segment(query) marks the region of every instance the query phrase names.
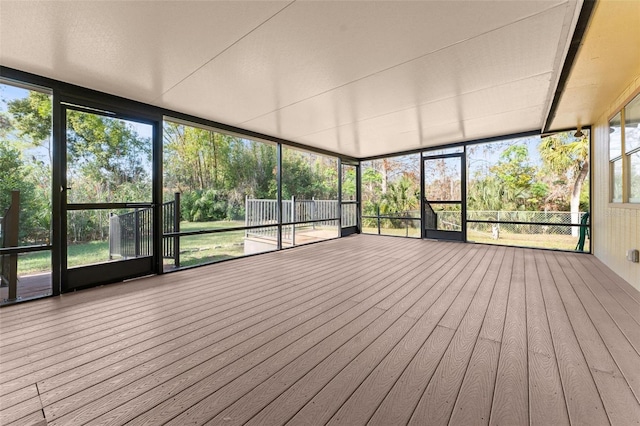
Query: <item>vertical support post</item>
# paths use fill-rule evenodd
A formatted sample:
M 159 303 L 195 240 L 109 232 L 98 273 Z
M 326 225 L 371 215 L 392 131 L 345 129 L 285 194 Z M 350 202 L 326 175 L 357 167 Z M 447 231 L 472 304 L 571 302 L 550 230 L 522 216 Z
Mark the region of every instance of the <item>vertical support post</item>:
M 356 212 L 357 233 L 362 233 L 362 184 L 361 186 L 362 180 L 362 163 L 359 161 L 356 170 L 356 199 L 357 203 Z
M 11 192 L 11 203 L 5 229 L 6 234 L 5 239 L 5 243 L 6 247 L 18 247 L 19 231 L 20 199 L 20 192 L 15 190 Z M 8 299 L 13 300 L 17 299 L 17 268 L 18 254 L 10 254 L 8 257 L 8 272 L 7 276 L 8 280 Z
M 317 218 L 317 213 L 316 208 L 315 197 L 312 197 L 311 212 L 311 220 L 316 220 Z M 312 222 L 312 229 L 315 230 L 316 226 L 316 222 Z
M 164 139 L 163 134 L 164 129 L 162 116 L 158 114 L 153 121 L 152 156 L 152 173 L 153 178 L 152 191 L 153 214 L 152 221 L 153 230 L 152 231 L 153 241 L 152 245 L 153 259 L 153 272 L 160 274 L 164 274 L 164 260 L 163 245 L 165 241 L 163 223 L 165 219 L 163 217 L 165 209 L 163 206 L 163 142 Z M 178 249 L 174 245 L 174 250 Z
M 338 236 L 341 237 L 342 235 L 342 229 L 343 225 L 342 218 L 342 183 L 343 177 L 342 162 L 341 158 L 338 158 L 338 183 L 337 206 L 338 228 Z
M 180 232 L 180 193 L 176 192 L 174 195 L 174 216 L 173 218 L 174 222 L 173 226 L 175 234 L 176 233 Z M 174 239 L 174 264 L 177 269 L 180 265 L 180 238 L 177 234 L 173 237 Z
M 295 233 L 296 211 L 295 200 L 295 196 L 293 195 L 291 199 L 291 215 L 292 223 L 291 228 L 292 226 L 291 236 L 292 242 L 292 246 L 295 246 Z
M 66 169 L 66 109 L 62 106 L 59 92 L 54 90 L 52 100 L 52 226 L 52 248 L 51 259 L 52 281 L 52 292 L 54 296 L 60 295 L 63 289 L 63 285 L 67 286 L 68 280 L 66 280 L 67 270 L 67 198 L 64 190 L 67 186 Z
M 378 235 L 382 234 L 381 233 L 381 225 L 380 212 L 380 208 L 379 203 L 376 207 L 377 211 L 377 225 Z
M 283 220 L 282 207 L 282 144 L 278 143 L 276 147 L 277 159 L 276 157 L 277 163 L 276 179 L 277 181 L 277 248 L 278 250 L 282 249 L 282 218 Z
M 462 242 L 467 242 L 467 193 L 466 170 L 466 146 L 463 146 L 463 151 L 460 157 L 461 165 L 460 163 L 461 195 L 461 228 Z
M 425 160 L 423 157 L 423 153 L 420 153 L 419 157 L 419 161 L 420 191 L 420 219 L 421 237 L 426 239 L 427 235 L 426 226 L 427 228 L 426 208 L 425 185 L 425 181 L 424 164 Z

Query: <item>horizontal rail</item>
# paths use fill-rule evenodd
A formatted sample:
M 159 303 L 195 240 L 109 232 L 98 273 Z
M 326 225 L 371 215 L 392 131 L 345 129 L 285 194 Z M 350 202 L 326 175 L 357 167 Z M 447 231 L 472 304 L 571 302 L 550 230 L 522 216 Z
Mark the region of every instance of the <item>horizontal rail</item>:
M 267 225 L 260 225 L 237 227 L 224 228 L 205 230 L 187 231 L 173 232 L 163 233 L 163 237 L 186 236 L 221 233 L 224 232 L 238 231 L 255 229 L 270 228 L 274 228 L 278 226 L 278 224 L 273 224 Z
M 310 223 L 328 222 L 333 221 L 338 221 L 342 219 L 338 218 L 325 218 L 323 219 L 305 220 L 301 221 L 291 222 L 284 222 L 281 224 L 282 226 L 289 225 L 300 225 Z
M 14 247 L 0 248 L 0 255 L 18 254 L 23 253 L 43 251 L 52 250 L 53 245 L 32 245 L 28 246 L 20 246 Z
M 81 204 L 75 203 L 73 204 L 67 204 L 67 210 L 97 210 L 114 209 L 118 208 L 122 209 L 127 208 L 150 208 L 154 207 L 154 203 L 91 203 Z
M 422 220 L 418 217 L 406 217 L 388 216 L 384 215 L 376 216 L 367 216 L 363 215 L 362 218 L 379 219 L 377 218 L 384 219 L 407 220 L 415 220 L 419 221 Z
M 513 221 L 508 221 L 486 220 L 473 220 L 467 219 L 466 222 L 469 223 L 475 223 L 498 224 L 504 224 L 527 225 L 552 226 L 579 227 L 588 227 L 591 225 L 585 224 L 569 224 L 549 222 L 535 222 Z

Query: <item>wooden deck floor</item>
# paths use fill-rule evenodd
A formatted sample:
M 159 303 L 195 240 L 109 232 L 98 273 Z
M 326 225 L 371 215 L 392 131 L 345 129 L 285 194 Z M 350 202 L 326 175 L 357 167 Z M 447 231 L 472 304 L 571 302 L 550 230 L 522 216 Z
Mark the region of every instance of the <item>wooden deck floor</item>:
M 488 424 L 505 425 L 631 425 L 640 423 L 640 294 L 590 255 L 361 235 L 131 282 L 98 288 L 1 309 L 0 419 L 2 424 L 78 425 L 82 424 L 261 425 L 291 424 L 460 425 Z

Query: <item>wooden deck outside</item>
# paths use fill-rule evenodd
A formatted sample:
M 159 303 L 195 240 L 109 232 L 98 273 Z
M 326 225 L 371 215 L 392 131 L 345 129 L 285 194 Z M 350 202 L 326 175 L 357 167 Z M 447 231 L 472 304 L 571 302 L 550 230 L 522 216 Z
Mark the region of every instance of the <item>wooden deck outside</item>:
M 76 293 L 0 309 L 1 330 L 0 401 L 1 424 L 126 424 L 234 424 L 457 425 L 489 424 L 510 425 L 631 425 L 640 423 L 640 294 L 590 255 L 362 235 Z

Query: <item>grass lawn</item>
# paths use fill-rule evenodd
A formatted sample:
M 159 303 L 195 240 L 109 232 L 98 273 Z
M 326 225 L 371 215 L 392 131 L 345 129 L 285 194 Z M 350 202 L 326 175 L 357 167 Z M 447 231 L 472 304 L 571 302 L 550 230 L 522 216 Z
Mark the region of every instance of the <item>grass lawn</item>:
M 244 254 L 244 240 L 245 232 L 242 230 L 213 234 L 208 234 L 188 236 L 180 238 L 180 267 L 189 266 L 221 260 L 241 256 Z M 180 231 L 193 231 L 231 228 L 244 226 L 244 221 L 218 221 L 214 222 L 182 222 Z M 172 260 L 165 258 L 165 264 L 173 264 Z
M 571 251 L 575 250 L 578 238 L 570 235 L 528 234 L 520 234 L 508 233 L 501 231 L 499 240 L 494 240 L 490 233 L 475 231 L 472 230 L 468 232 L 467 238 L 469 242 L 485 243 L 501 245 L 539 248 L 558 249 Z M 381 235 L 406 236 L 406 228 L 397 229 L 387 228 L 381 228 Z M 415 237 L 420 238 L 420 230 L 416 228 L 409 228 L 409 237 Z M 371 227 L 363 228 L 363 233 L 370 234 L 378 234 L 377 228 Z M 585 244 L 585 251 L 589 251 L 589 239 Z
M 68 254 L 68 265 L 71 267 L 103 262 L 108 260 L 109 252 L 108 241 L 98 241 L 81 244 L 72 244 L 67 246 Z M 23 254 L 19 256 L 18 265 L 18 275 L 25 275 L 47 271 L 51 271 L 51 252 L 48 251 Z

